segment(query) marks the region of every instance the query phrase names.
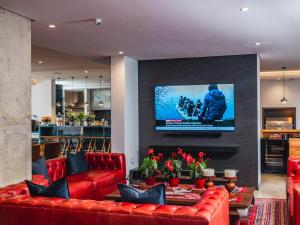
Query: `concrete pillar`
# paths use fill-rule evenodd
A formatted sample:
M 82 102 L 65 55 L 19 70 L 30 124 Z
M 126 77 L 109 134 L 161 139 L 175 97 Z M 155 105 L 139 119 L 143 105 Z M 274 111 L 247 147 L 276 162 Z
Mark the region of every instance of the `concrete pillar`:
M 112 124 L 112 151 L 125 153 L 126 159 L 127 175 L 131 169 L 135 168 L 139 165 L 138 158 L 139 147 L 138 116 L 138 62 L 131 58 L 124 56 L 111 57 L 111 108 L 112 116 L 111 114 Z
M 30 77 L 31 67 L 31 21 L 20 16 L 0 8 L 0 186 L 3 186 L 31 178 L 31 89 L 31 81 Z

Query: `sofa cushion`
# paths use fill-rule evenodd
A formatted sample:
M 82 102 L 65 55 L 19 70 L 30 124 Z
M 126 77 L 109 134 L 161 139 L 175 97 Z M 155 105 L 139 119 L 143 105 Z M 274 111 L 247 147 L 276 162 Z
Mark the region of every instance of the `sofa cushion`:
M 61 157 L 59 158 L 58 158 L 47 160 L 46 164 L 47 164 L 48 171 L 50 182 L 54 182 L 66 176 L 66 159 L 65 157 Z
M 45 157 L 40 157 L 40 158 L 33 162 L 32 165 L 32 174 L 38 175 L 42 175 L 47 179 L 49 180 L 48 169 L 47 169 Z
M 286 184 L 287 184 L 286 190 L 288 195 L 288 201 L 289 215 L 291 217 L 293 217 L 294 213 L 294 190 L 295 184 L 296 184 L 300 183 L 300 177 L 288 177 L 287 180 Z
M 69 199 L 70 197 L 67 181 L 65 178 L 63 178 L 53 183 L 47 187 L 48 186 L 38 185 L 26 180 L 26 183 L 27 185 L 31 196 L 38 196 L 51 197 L 55 197 Z
M 151 188 L 145 191 L 141 191 L 126 185 L 122 184 L 118 184 L 119 190 L 121 197 L 122 202 L 140 203 L 149 204 L 154 204 L 165 205 L 166 203 L 165 189 L 165 185 L 163 184 L 158 185 Z
M 67 152 L 67 167 L 68 175 L 72 175 L 88 171 L 88 163 L 87 163 L 84 151 L 77 152 L 79 153 L 74 154 Z
M 92 182 L 86 181 L 70 181 L 68 182 L 69 190 L 71 198 L 77 198 L 79 199 L 89 195 L 93 192 L 93 187 L 94 187 Z
M 94 186 L 94 189 L 102 188 L 100 187 L 103 186 L 109 185 L 113 183 L 119 182 L 120 180 L 124 179 L 124 172 L 121 170 L 90 170 L 85 173 L 85 178 L 83 179 L 93 182 Z

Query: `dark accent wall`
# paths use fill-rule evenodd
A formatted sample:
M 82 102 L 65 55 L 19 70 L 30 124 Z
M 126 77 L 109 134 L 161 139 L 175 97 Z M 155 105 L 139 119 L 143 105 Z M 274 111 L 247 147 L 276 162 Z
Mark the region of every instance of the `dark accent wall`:
M 250 55 L 223 56 L 217 57 L 191 58 L 177 59 L 149 60 L 139 61 L 139 133 L 140 161 L 146 154 L 147 149 L 150 145 L 191 146 L 212 146 L 215 144 L 219 147 L 223 145 L 235 145 L 239 148 L 238 152 L 225 154 L 220 157 L 216 157 L 210 161 L 209 166 L 218 169 L 234 168 L 239 170 L 239 185 L 258 186 L 258 121 L 257 78 L 258 57 L 255 53 Z M 160 131 L 155 131 L 154 92 L 154 86 L 159 85 L 173 85 L 208 84 L 210 83 L 233 83 L 235 86 L 235 108 L 236 130 L 233 132 L 224 132 L 219 136 L 193 135 L 178 135 L 172 136 Z

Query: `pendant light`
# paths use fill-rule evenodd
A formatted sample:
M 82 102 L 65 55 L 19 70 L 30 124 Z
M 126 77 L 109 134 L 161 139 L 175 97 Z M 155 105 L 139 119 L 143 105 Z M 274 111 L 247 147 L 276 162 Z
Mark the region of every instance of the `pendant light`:
M 88 76 L 85 76 L 85 82 L 86 86 L 85 84 L 86 88 L 86 92 L 87 90 L 87 84 Z M 86 100 L 85 105 L 88 106 L 89 105 L 88 102 L 87 97 L 86 95 Z
M 285 73 L 286 67 L 282 67 L 283 73 L 282 81 L 283 89 L 283 98 L 281 99 L 281 103 L 284 104 L 288 103 L 288 101 L 285 95 L 285 84 L 286 86 L 285 81 Z
M 100 84 L 100 99 L 98 103 L 99 106 L 103 106 L 104 104 L 102 100 L 101 99 L 101 86 L 102 80 L 102 76 L 99 76 Z
M 57 107 L 61 107 L 62 105 L 62 104 L 59 100 L 56 104 Z M 60 77 L 57 77 L 57 82 L 59 82 L 60 81 Z
M 71 96 L 72 100 L 70 106 L 73 107 L 75 106 L 74 101 L 73 93 L 74 91 L 74 77 L 71 77 L 72 81 L 72 87 Z

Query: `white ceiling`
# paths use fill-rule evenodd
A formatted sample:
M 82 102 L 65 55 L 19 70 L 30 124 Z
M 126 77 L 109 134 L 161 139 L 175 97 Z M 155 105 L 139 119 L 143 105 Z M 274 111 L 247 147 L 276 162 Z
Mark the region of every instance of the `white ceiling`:
M 139 59 L 171 58 L 259 53 L 261 58 L 261 67 L 263 71 L 277 70 L 284 65 L 293 70 L 300 70 L 300 0 L 184 0 L 65 0 L 53 0 L 49 1 L 33 0 L 0 0 L 0 6 L 33 19 L 32 28 L 32 41 L 36 45 L 91 59 L 100 59 L 107 56 L 116 55 L 119 50 L 123 50 L 126 55 Z M 64 24 L 69 21 L 101 17 L 104 21 L 100 27 L 96 27 L 92 22 L 75 24 Z M 57 24 L 57 28 L 52 30 L 46 26 L 51 23 Z M 249 11 L 245 13 L 240 12 L 240 7 L 249 7 Z M 255 47 L 255 42 L 262 42 L 260 47 Z
M 61 78 L 60 79 L 59 83 L 63 85 L 67 88 L 71 87 L 72 84 L 71 77 L 75 77 L 73 83 L 75 88 L 86 88 L 85 80 L 85 76 L 88 76 L 87 85 L 88 88 L 99 88 L 99 83 L 100 81 L 99 76 L 103 76 L 102 81 L 104 82 L 102 87 L 110 86 L 110 62 L 102 60 L 102 62 L 97 62 L 89 59 L 71 55 L 36 46 L 32 46 L 32 70 L 31 77 L 35 83 L 42 82 L 45 80 Z M 38 63 L 40 60 L 42 63 Z

